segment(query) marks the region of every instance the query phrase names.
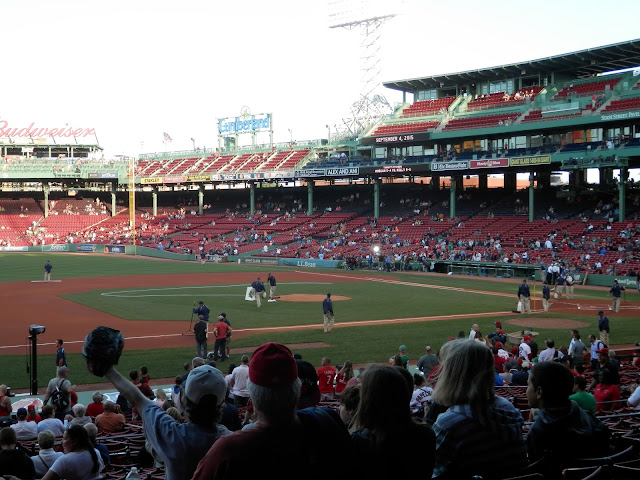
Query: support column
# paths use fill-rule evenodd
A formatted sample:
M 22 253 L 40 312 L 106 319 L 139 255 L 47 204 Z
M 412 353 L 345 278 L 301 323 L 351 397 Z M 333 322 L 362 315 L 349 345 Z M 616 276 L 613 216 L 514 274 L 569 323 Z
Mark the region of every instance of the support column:
M 530 172 L 529 175 L 529 179 L 530 183 L 529 188 L 529 222 L 533 222 L 535 218 L 534 211 L 534 184 L 535 176 L 534 172 Z
M 626 191 L 626 185 L 628 177 L 628 167 L 620 167 L 620 181 L 618 182 L 619 204 L 619 213 L 618 217 L 619 222 L 624 222 L 626 218 L 626 201 L 625 197 Z
M 440 175 L 434 174 L 432 174 L 431 179 L 430 185 L 432 190 L 440 190 Z
M 516 178 L 516 173 L 505 173 L 504 176 L 504 184 L 505 194 L 515 193 L 517 186 Z
M 376 178 L 374 184 L 373 200 L 374 204 L 374 217 L 375 219 L 379 219 L 380 215 L 380 192 L 381 178 Z
M 256 187 L 255 183 L 251 183 L 250 186 L 250 215 L 255 215 L 255 191 Z
M 157 216 L 158 192 L 158 191 L 157 187 L 154 187 L 152 191 L 152 205 L 153 209 L 152 212 L 154 217 Z
M 49 199 L 50 185 L 48 184 L 43 184 L 44 200 L 44 214 L 45 218 L 47 218 L 49 214 Z
M 613 181 L 613 169 L 608 167 L 602 167 L 598 169 L 599 171 L 599 184 L 602 185 L 610 185 Z
M 113 190 L 111 193 L 111 203 L 112 217 L 116 215 L 116 194 Z
M 580 186 L 584 181 L 586 177 L 586 171 L 584 170 L 574 170 L 569 173 L 569 184 L 575 186 Z
M 451 177 L 450 188 L 450 215 L 449 213 L 450 218 L 455 218 L 456 214 L 456 179 L 453 177 Z
M 204 186 L 200 185 L 198 189 L 198 214 L 201 215 L 203 214 L 204 194 Z
M 479 174 L 478 176 L 478 180 L 479 190 L 483 191 L 487 191 L 488 189 L 488 175 L 486 174 Z
M 314 182 L 313 180 L 309 180 L 307 185 L 308 195 L 308 204 L 307 213 L 310 217 L 313 213 L 313 196 Z

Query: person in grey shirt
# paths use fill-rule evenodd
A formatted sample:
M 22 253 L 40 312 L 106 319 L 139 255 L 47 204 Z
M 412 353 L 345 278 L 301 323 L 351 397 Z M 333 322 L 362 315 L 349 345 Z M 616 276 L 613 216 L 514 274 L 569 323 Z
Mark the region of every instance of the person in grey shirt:
M 426 346 L 425 350 L 425 354 L 418 360 L 417 368 L 422 372 L 425 377 L 428 377 L 432 370 L 439 362 L 437 355 L 432 352 L 431 346 Z

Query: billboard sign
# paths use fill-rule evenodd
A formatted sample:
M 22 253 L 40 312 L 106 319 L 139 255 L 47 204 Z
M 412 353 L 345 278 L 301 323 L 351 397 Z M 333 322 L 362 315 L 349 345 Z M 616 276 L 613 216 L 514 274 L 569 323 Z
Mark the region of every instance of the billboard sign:
M 532 156 L 512 157 L 508 160 L 511 167 L 518 166 L 525 166 L 547 164 L 551 163 L 551 155 L 535 155 L 537 156 Z
M 389 135 L 362 138 L 362 145 L 378 145 L 380 146 L 389 144 L 393 144 L 414 143 L 427 141 L 431 138 L 429 133 L 410 133 L 412 134 Z
M 272 114 L 258 114 L 254 115 L 250 113 L 248 108 L 243 108 L 240 116 L 223 118 L 218 120 L 218 135 L 229 136 L 245 133 L 254 133 L 260 131 L 266 131 L 270 130 L 272 125 L 271 118 Z
M 110 172 L 96 173 L 92 172 L 88 173 L 88 178 L 91 179 L 117 179 L 119 178 L 118 173 L 114 172 Z
M 430 167 L 431 171 L 437 172 L 442 171 L 446 171 L 467 170 L 469 167 L 469 161 L 456 160 L 458 161 L 435 161 L 431 162 Z
M 475 169 L 498 168 L 504 168 L 509 167 L 509 158 L 498 158 L 497 159 L 475 160 L 470 160 L 469 165 L 470 169 Z

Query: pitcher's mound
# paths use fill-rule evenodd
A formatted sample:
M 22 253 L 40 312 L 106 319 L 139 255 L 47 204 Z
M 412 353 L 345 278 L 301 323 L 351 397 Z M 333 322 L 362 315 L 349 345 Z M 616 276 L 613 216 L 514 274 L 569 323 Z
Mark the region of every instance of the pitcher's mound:
M 291 294 L 289 295 L 281 295 L 278 301 L 299 302 L 321 302 L 327 295 L 317 294 Z M 330 300 L 337 301 L 350 300 L 351 297 L 336 295 L 332 295 Z

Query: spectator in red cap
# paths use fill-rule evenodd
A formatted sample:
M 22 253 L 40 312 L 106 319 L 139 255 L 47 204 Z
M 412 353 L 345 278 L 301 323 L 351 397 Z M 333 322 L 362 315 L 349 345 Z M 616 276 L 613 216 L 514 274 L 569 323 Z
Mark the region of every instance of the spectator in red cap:
M 42 418 L 36 410 L 35 406 L 33 405 L 28 405 L 27 408 L 27 422 L 35 422 L 36 424 L 43 420 L 42 419 Z
M 212 478 L 261 478 L 265 472 L 277 473 L 278 478 L 289 479 L 300 478 L 306 471 L 314 478 L 320 478 L 325 475 L 340 478 L 352 478 L 349 469 L 350 461 L 344 462 L 347 467 L 334 469 L 332 462 L 327 463 L 327 456 L 332 454 L 327 448 L 340 452 L 348 452 L 350 443 L 347 429 L 337 413 L 331 409 L 316 407 L 297 410 L 301 387 L 296 362 L 289 348 L 277 343 L 266 343 L 255 350 L 250 360 L 248 386 L 250 399 L 257 418 L 255 425 L 251 428 L 235 432 L 216 441 L 198 465 L 192 480 L 208 480 Z

